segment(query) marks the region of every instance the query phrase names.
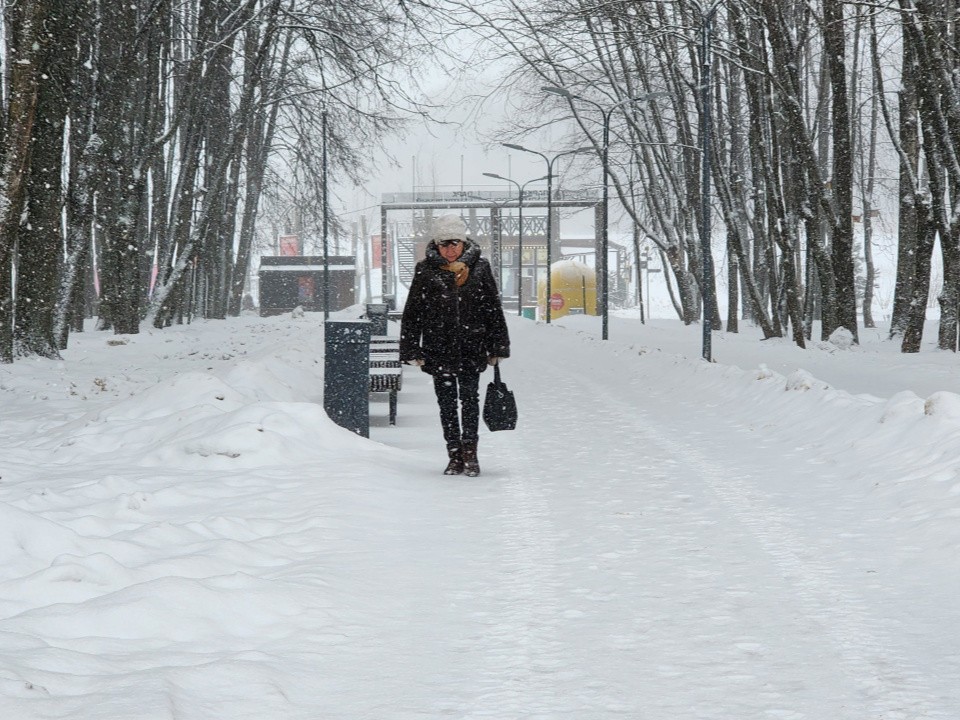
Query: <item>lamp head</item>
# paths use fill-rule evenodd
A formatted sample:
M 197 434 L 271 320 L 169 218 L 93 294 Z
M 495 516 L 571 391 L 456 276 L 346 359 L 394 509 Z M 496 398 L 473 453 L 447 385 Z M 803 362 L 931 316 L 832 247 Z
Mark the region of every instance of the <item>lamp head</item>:
M 488 173 L 486 172 L 481 174 L 485 175 L 484 176 L 502 180 L 508 180 L 509 182 L 509 179 L 495 173 Z

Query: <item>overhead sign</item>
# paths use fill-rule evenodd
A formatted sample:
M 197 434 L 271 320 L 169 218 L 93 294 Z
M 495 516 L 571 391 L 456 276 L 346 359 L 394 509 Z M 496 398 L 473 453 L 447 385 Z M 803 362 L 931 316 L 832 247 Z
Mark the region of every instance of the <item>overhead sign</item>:
M 382 193 L 381 203 L 448 203 L 455 202 L 476 203 L 486 201 L 493 203 L 504 203 L 517 202 L 518 198 L 517 193 L 506 190 L 479 190 L 457 191 L 418 191 L 414 193 Z M 598 200 L 598 190 L 589 188 L 579 189 L 553 188 L 553 201 L 574 201 L 593 202 Z M 524 202 L 547 202 L 547 189 L 524 189 Z

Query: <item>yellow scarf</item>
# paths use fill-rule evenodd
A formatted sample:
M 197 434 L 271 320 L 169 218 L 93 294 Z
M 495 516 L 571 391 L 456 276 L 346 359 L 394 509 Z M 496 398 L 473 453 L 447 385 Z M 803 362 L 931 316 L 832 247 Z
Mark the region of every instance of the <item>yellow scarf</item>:
M 469 274 L 469 268 L 464 262 L 457 261 L 441 266 L 441 269 L 455 273 L 455 282 L 458 287 L 462 286 L 467 281 Z

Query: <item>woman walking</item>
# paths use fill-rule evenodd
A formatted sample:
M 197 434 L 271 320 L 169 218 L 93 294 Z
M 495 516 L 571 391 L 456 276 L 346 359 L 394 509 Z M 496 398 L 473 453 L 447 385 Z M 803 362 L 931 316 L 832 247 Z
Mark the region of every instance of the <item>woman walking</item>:
M 445 215 L 434 219 L 425 258 L 417 264 L 402 316 L 400 339 L 400 360 L 419 367 L 433 378 L 449 460 L 443 474 L 477 476 L 480 471 L 477 454 L 479 419 L 479 376 L 486 368 L 509 356 L 509 338 L 498 289 L 488 261 L 481 257 L 480 247 L 466 236 L 466 226 L 457 215 Z

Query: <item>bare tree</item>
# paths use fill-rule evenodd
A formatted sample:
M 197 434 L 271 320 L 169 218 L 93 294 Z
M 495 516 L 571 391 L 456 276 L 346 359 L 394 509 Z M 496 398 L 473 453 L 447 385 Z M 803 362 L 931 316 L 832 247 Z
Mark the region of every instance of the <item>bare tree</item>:
M 850 101 L 847 88 L 846 41 L 846 24 L 843 4 L 830 0 L 822 0 L 824 48 L 831 86 L 832 110 L 832 155 L 833 159 L 830 212 L 831 234 L 831 263 L 835 281 L 838 325 L 846 328 L 856 341 L 858 337 L 853 255 L 853 203 L 853 159 L 851 143 Z M 824 335 L 836 328 L 823 327 Z
M 918 73 L 929 80 L 917 86 L 923 152 L 926 159 L 930 193 L 930 225 L 925 228 L 932 235 L 929 239 L 921 235 L 926 214 L 918 212 L 917 267 L 913 282 L 913 305 L 910 310 L 910 350 L 915 351 L 919 346 L 919 334 L 922 330 L 921 309 L 915 305 L 928 292 L 923 288 L 929 284 L 929 264 L 921 256 L 933 245 L 934 237 L 939 237 L 944 267 L 944 282 L 940 297 L 940 324 L 938 342 L 940 349 L 957 349 L 960 291 L 960 154 L 960 94 L 954 82 L 956 68 L 951 48 L 955 46 L 956 3 L 948 0 L 933 2 L 929 0 L 901 0 L 905 42 L 909 42 L 916 55 Z M 905 332 L 904 351 L 908 350 Z
M 2 153 L 2 166 L 0 170 L 0 362 L 13 363 L 14 352 L 13 333 L 13 273 L 18 251 L 17 238 L 26 195 L 26 180 L 31 161 L 33 131 L 36 118 L 41 68 L 39 64 L 48 36 L 43 32 L 42 25 L 47 15 L 46 3 L 41 0 L 22 0 L 21 2 L 4 5 L 4 24 L 6 32 L 5 83 L 7 90 L 7 102 L 0 132 L 0 149 Z
M 63 239 L 61 229 L 64 200 L 63 175 L 67 116 L 76 97 L 72 87 L 78 32 L 77 18 L 82 15 L 82 0 L 66 0 L 53 6 L 44 24 L 45 41 L 39 62 L 42 70 L 37 103 L 37 119 L 34 125 L 32 157 L 27 176 L 27 197 L 19 229 L 16 313 L 14 326 L 15 346 L 18 354 L 58 357 L 61 344 L 56 321 L 59 289 L 64 270 Z
M 929 204 L 921 195 L 919 180 L 919 163 L 920 153 L 917 87 L 917 59 L 908 34 L 903 36 L 901 86 L 898 102 L 898 123 L 896 128 L 885 96 L 883 75 L 877 41 L 876 20 L 872 16 L 871 53 L 874 75 L 880 87 L 878 97 L 889 135 L 898 151 L 899 162 L 898 219 L 898 242 L 896 279 L 889 337 L 904 336 L 913 302 L 917 268 L 916 262 L 920 220 Z M 919 350 L 919 340 L 914 351 Z

